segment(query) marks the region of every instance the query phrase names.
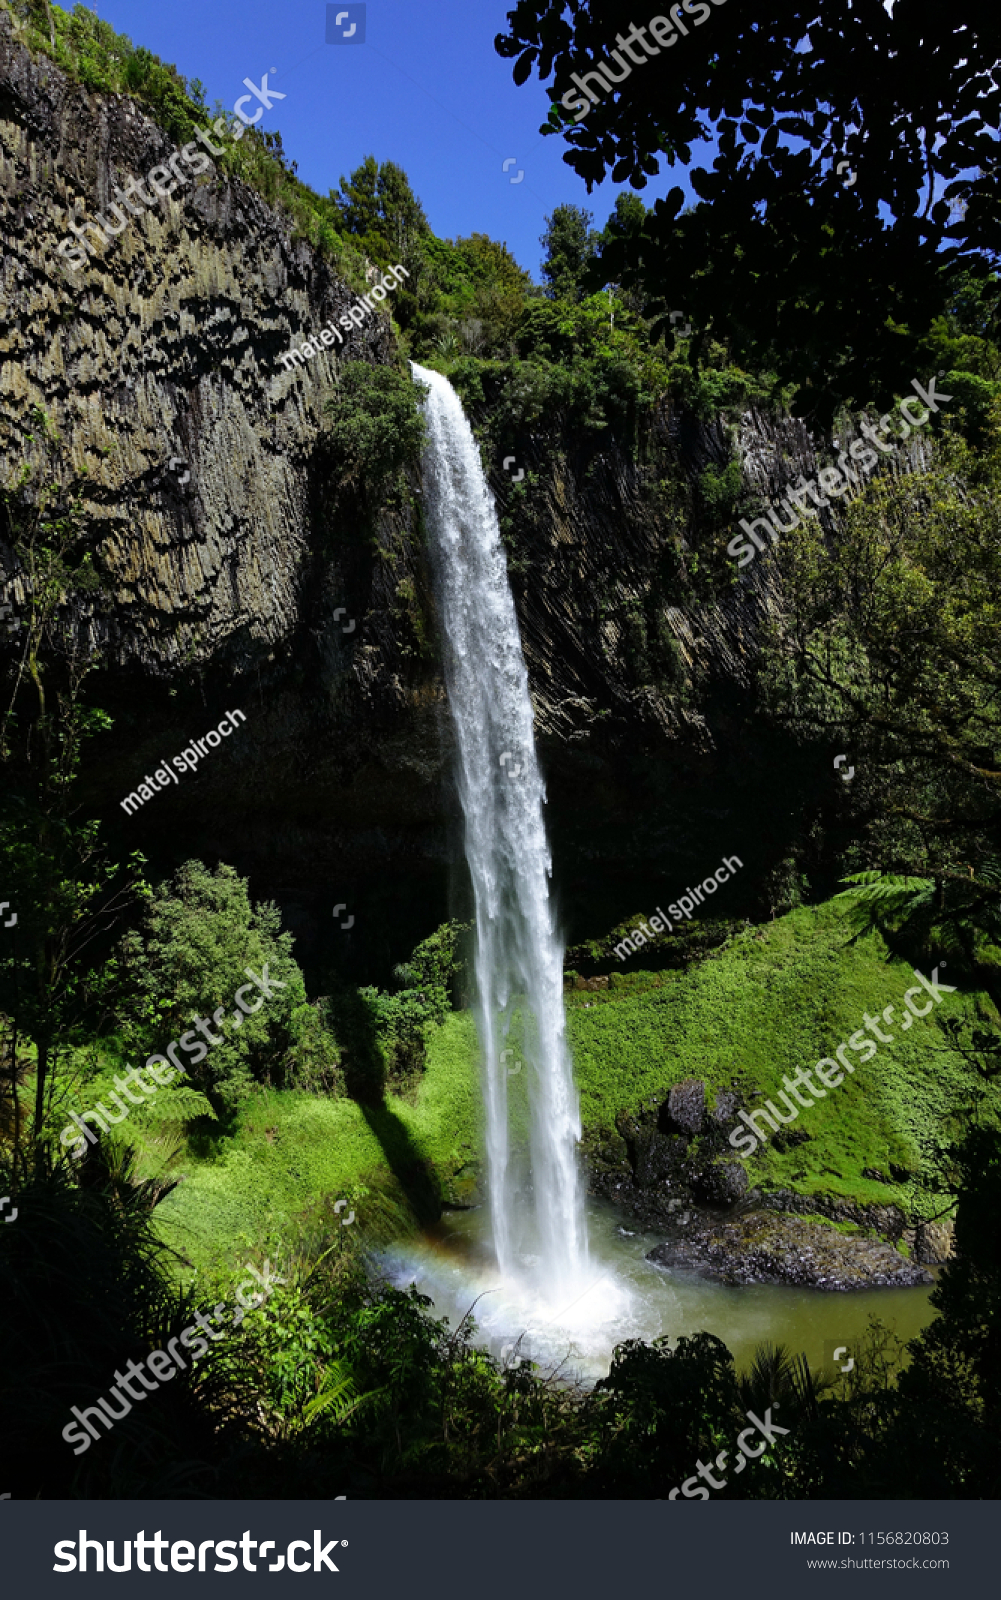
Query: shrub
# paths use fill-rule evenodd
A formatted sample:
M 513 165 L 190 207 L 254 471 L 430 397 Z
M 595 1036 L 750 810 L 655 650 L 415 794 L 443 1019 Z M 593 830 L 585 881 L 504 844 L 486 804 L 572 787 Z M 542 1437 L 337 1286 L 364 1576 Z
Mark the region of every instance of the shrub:
M 324 442 L 333 490 L 332 520 L 341 536 L 357 539 L 372 535 L 377 513 L 395 492 L 405 494 L 404 467 L 419 460 L 425 437 L 423 416 L 417 402 L 418 390 L 408 374 L 387 366 L 374 367 L 362 362 L 346 364 L 341 370 L 338 391 L 325 408 L 331 420 Z
M 189 1071 L 193 1083 L 230 1110 L 259 1082 L 291 1086 L 302 1076 L 309 1087 L 329 1080 L 338 1059 L 337 1047 L 325 1025 L 324 1016 L 309 1005 L 301 972 L 292 955 L 292 936 L 280 931 L 280 911 L 272 904 L 251 905 L 247 882 L 224 863 L 213 873 L 199 861 L 189 861 L 151 896 L 140 928 L 123 939 L 119 948 L 119 974 L 130 991 L 122 1031 L 125 1045 L 144 1053 L 163 1052 L 167 1043 L 187 1033 L 196 1018 L 211 1019 L 210 1032 L 221 1038 Z M 236 991 L 248 983 L 247 968 L 261 974 L 266 965 L 269 978 L 283 985 L 253 1014 L 234 1024 Z

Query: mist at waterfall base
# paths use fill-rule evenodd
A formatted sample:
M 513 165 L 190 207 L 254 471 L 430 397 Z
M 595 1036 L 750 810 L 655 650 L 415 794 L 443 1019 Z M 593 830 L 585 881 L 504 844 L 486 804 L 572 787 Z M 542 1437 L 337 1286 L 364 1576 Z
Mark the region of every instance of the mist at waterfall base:
M 465 824 L 465 851 L 474 897 L 476 1018 L 481 1050 L 491 1231 L 496 1267 L 511 1290 L 553 1301 L 553 1309 L 579 1297 L 589 1283 L 585 1212 L 576 1154 L 581 1120 L 564 1025 L 562 945 L 554 926 L 549 890 L 551 862 L 543 819 L 544 790 L 536 756 L 528 678 L 495 506 L 483 470 L 478 446 L 455 391 L 442 375 L 413 364 L 414 378 L 428 387 L 423 400 L 429 438 L 423 464 L 430 557 L 443 644 L 445 684 L 456 737 L 456 781 Z M 515 1058 L 528 1091 L 527 1147 L 513 1138 L 509 1089 Z
M 493 1259 L 487 1207 L 448 1212 L 417 1241 L 399 1242 L 381 1255 L 382 1273 L 400 1288 L 414 1282 L 432 1301 L 433 1315 L 447 1318 L 454 1329 L 471 1310 L 476 1325 L 475 1342 L 505 1364 L 528 1358 L 544 1373 L 558 1371 L 561 1378 L 580 1378 L 589 1383 L 607 1374 L 613 1349 L 627 1339 L 686 1338 L 704 1330 L 719 1337 L 733 1354 L 739 1370 L 748 1366 L 758 1346 L 769 1341 L 806 1355 L 812 1371 L 834 1370 L 834 1349 L 857 1347 L 874 1316 L 904 1341 L 913 1338 L 933 1319 L 929 1287 L 869 1289 L 844 1293 L 764 1283 L 730 1287 L 692 1271 L 660 1268 L 645 1257 L 666 1235 L 643 1230 L 616 1206 L 592 1197 L 586 1202 L 590 1252 L 589 1287 L 578 1302 L 558 1307 L 500 1276 Z

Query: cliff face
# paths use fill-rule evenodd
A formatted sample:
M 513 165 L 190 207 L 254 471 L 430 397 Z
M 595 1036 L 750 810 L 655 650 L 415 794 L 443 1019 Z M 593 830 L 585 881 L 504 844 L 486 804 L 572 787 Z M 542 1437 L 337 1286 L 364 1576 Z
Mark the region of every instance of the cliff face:
M 450 735 L 435 650 L 416 483 L 412 506 L 382 512 L 374 547 L 325 514 L 324 402 L 336 395 L 340 363 L 396 359 L 389 319 L 381 312 L 302 370 L 285 373 L 279 354 L 343 311 L 357 297 L 255 192 L 213 170 L 139 217 L 76 274 L 55 253 L 71 213 L 106 213 L 114 190 L 170 157 L 171 140 L 127 98 L 94 96 L 43 59 L 33 61 L 0 13 L 0 194 L 4 211 L 0 351 L 0 462 L 5 483 L 43 458 L 32 408 L 45 407 L 63 438 L 74 470 L 92 475 L 85 511 L 100 532 L 97 595 L 74 602 L 71 621 L 100 664 L 89 697 L 113 713 L 115 728 L 88 747 L 87 801 L 125 848 L 142 848 L 161 866 L 194 852 L 253 872 L 255 892 L 283 899 L 293 927 L 395 958 L 448 909 L 448 864 L 459 852 L 448 775 Z M 724 427 L 687 425 L 666 409 L 641 466 L 612 448 L 577 471 L 572 450 L 537 492 L 534 541 L 524 572 L 511 560 L 559 854 L 569 867 L 567 913 L 590 924 L 632 910 L 623 882 L 699 854 L 700 784 L 718 780 L 728 724 L 709 703 L 746 685 L 756 629 L 770 602 L 766 562 L 758 562 L 723 603 L 684 610 L 673 591 L 672 536 L 657 484 L 729 457 Z M 238 705 L 248 719 L 226 748 L 132 819 L 118 805 L 144 774 Z M 763 487 L 791 471 L 814 471 L 813 445 L 801 426 L 770 424 L 749 413 L 739 442 Z M 0 590 L 16 611 L 24 599 L 23 578 L 5 545 Z M 351 937 L 330 930 L 330 905 L 342 902 L 358 917 Z M 711 853 L 739 847 L 732 826 L 710 832 Z M 623 881 L 599 889 L 591 868 L 600 858 Z M 512 485 L 497 463 L 492 484 L 503 511 Z
M 252 189 L 211 172 L 141 215 L 76 274 L 55 253 L 70 213 L 107 214 L 113 186 L 143 175 L 173 152 L 170 138 L 126 98 L 94 96 L 15 42 L 5 13 L 0 16 L 0 191 L 4 215 L 1 289 L 6 313 L 0 343 L 0 455 L 6 484 L 25 463 L 44 470 L 34 406 L 45 407 L 64 441 L 73 471 L 92 475 L 85 510 L 101 534 L 97 560 L 102 592 L 74 618 L 102 664 L 99 702 L 114 713 L 117 726 L 90 767 L 91 798 L 114 827 L 120 799 L 154 763 L 184 747 L 232 704 L 244 707 L 249 722 L 224 755 L 159 804 L 172 812 L 130 823 L 129 841 L 149 849 L 149 834 L 209 830 L 221 854 L 281 858 L 283 837 L 300 858 L 305 844 L 292 819 L 327 814 L 333 827 L 326 855 L 357 852 L 380 827 L 369 784 L 340 815 L 330 800 L 388 730 L 378 758 L 391 777 L 419 770 L 421 788 L 437 778 L 435 697 L 407 668 L 408 629 L 399 627 L 397 590 L 420 580 L 413 542 L 400 518 L 383 519 L 381 557 L 361 563 L 348 544 L 342 557 L 319 554 L 316 466 L 323 402 L 336 392 L 337 362 L 328 351 L 288 374 L 279 355 L 358 298 Z M 395 352 L 388 317 L 377 314 L 345 337 L 339 361 L 389 361 Z M 407 782 L 390 783 L 397 829 L 429 816 Z M 25 592 L 8 547 L 3 550 L 3 596 L 17 611 Z M 373 858 L 393 853 L 391 840 L 373 836 Z M 273 807 L 267 845 L 253 834 Z

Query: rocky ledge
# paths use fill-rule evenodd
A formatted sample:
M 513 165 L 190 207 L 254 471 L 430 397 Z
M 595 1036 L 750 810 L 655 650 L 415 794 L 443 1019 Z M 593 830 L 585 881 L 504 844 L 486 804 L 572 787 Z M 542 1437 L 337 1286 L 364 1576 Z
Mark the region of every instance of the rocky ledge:
M 715 1218 L 693 1211 L 682 1214 L 671 1237 L 649 1253 L 647 1258 L 661 1266 L 699 1271 L 732 1285 L 766 1282 L 837 1291 L 882 1287 L 911 1287 L 931 1284 L 934 1280 L 926 1270 L 877 1237 L 844 1233 L 832 1225 L 809 1217 L 763 1209 L 748 1211 L 736 1216 Z

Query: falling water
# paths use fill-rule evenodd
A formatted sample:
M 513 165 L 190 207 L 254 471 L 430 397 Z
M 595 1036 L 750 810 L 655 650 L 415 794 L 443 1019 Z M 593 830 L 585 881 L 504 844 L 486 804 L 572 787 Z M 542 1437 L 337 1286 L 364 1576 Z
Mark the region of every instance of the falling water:
M 413 364 L 414 377 L 430 387 L 425 403 L 429 440 L 424 460 L 433 565 L 444 638 L 446 687 L 457 736 L 457 780 L 465 821 L 465 847 L 475 898 L 477 1019 L 484 1062 L 487 1158 L 493 1239 L 498 1265 L 504 1278 L 516 1276 L 526 1260 L 537 1262 L 537 1280 L 547 1296 L 563 1296 L 582 1282 L 588 1252 L 575 1148 L 580 1135 L 579 1107 L 566 1040 L 562 987 L 562 945 L 555 931 L 548 887 L 551 866 L 542 813 L 544 790 L 536 758 L 528 680 L 495 507 L 482 468 L 479 450 L 456 393 L 443 376 Z M 509 1125 L 508 1083 L 515 1055 L 527 1066 L 534 1217 L 517 1198 Z M 503 1047 L 516 1011 L 521 1019 L 518 1050 Z

